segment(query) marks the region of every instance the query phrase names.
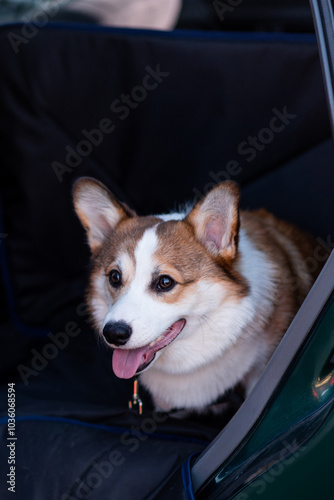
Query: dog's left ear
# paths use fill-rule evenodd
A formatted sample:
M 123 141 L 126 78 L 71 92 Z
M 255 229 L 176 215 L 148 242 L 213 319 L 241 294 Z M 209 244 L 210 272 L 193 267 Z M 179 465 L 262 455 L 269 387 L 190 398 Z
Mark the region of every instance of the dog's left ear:
M 227 260 L 231 260 L 235 258 L 237 252 L 239 225 L 239 209 L 240 193 L 236 184 L 230 180 L 219 184 L 215 187 L 201 200 L 196 205 L 184 220 L 192 225 L 197 239 L 206 247 L 208 251 L 216 257 L 221 256 Z
M 81 177 L 75 183 L 73 189 L 73 199 L 76 212 L 87 234 L 90 247 L 93 253 L 99 248 L 107 237 L 111 235 L 119 223 L 126 218 L 132 217 L 136 214 L 125 204 L 116 199 L 113 194 L 109 191 L 105 185 L 95 179 L 87 177 Z

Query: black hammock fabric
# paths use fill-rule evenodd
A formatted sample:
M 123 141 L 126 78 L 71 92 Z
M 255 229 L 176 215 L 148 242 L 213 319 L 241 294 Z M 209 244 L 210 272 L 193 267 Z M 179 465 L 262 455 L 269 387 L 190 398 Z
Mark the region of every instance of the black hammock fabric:
M 71 196 L 72 184 L 77 177 L 88 175 L 99 178 L 134 209 L 143 214 L 165 211 L 186 200 L 195 200 L 219 180 L 231 179 L 246 187 L 323 144 L 330 135 L 320 67 L 315 38 L 309 35 L 297 36 L 222 35 L 213 33 L 202 37 L 197 33 L 160 33 L 90 27 L 80 28 L 57 26 L 40 29 L 25 43 L 20 41 L 27 29 L 24 25 L 1 28 L 0 138 L 2 154 L 1 185 L 3 234 L 11 235 L 4 239 L 3 271 L 10 306 L 19 326 L 46 333 L 49 324 L 70 301 L 77 300 L 85 284 L 89 254 L 82 228 L 73 211 Z M 244 193 L 243 204 L 251 208 L 271 200 L 268 208 L 313 232 L 319 231 L 319 217 L 310 198 L 316 181 L 321 188 L 331 180 L 323 173 L 333 152 L 319 149 L 314 159 L 303 159 L 303 172 L 292 169 L 255 196 Z M 328 211 L 331 207 L 326 197 L 317 197 L 317 211 Z M 294 203 L 283 210 L 292 198 Z M 305 214 L 305 206 L 313 209 Z
M 1 429 L 3 441 L 7 439 L 7 382 L 16 384 L 16 419 L 17 445 L 2 446 L 0 471 L 7 470 L 11 446 L 16 452 L 16 498 L 37 500 L 82 498 L 136 500 L 157 498 L 169 476 L 183 464 L 178 498 L 192 498 L 187 465 L 211 441 L 225 422 L 180 421 L 155 415 L 146 394 L 144 416 L 126 410 L 132 392 L 131 381 L 121 381 L 112 375 L 110 355 L 97 345 L 82 303 L 89 270 L 89 255 L 85 236 L 72 208 L 71 192 L 74 179 L 84 175 L 96 176 L 140 214 L 166 211 L 186 200 L 195 200 L 217 182 L 229 178 L 241 184 L 243 208 L 257 208 L 263 206 L 314 234 L 324 246 L 332 246 L 329 214 L 333 214 L 334 159 L 317 48 L 314 36 L 179 32 L 163 33 L 48 24 L 44 29 L 19 24 L 0 28 L 0 134 L 2 161 L 0 174 L 1 218 L 0 236 L 2 317 L 0 361 L 1 371 Z M 1 498 L 8 498 L 8 485 L 2 475 L 0 485 Z

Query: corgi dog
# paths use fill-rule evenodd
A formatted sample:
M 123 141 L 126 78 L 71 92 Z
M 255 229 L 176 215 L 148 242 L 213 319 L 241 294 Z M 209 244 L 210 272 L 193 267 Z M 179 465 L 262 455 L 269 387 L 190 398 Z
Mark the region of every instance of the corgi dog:
M 195 204 L 180 212 L 153 216 L 140 216 L 119 200 L 100 182 L 84 176 L 76 181 L 73 192 L 75 210 L 87 234 L 92 256 L 92 266 L 87 294 L 87 302 L 96 330 L 106 346 L 113 350 L 112 366 L 115 376 L 126 379 L 139 375 L 139 381 L 150 393 L 157 408 L 166 411 L 178 409 L 200 412 L 217 401 L 228 390 L 241 383 L 247 396 L 255 385 L 272 354 L 311 287 L 316 275 L 308 270 L 307 261 L 314 251 L 314 240 L 293 226 L 278 219 L 264 210 L 242 212 L 239 208 L 240 192 L 235 182 L 226 181 L 217 185 Z

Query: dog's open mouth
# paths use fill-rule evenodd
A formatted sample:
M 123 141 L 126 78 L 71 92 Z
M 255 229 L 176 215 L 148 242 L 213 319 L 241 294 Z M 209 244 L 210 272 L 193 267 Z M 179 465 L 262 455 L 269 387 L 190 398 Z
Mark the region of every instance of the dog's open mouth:
M 138 372 L 140 372 L 146 368 L 154 359 L 157 352 L 171 343 L 182 331 L 186 323 L 186 319 L 180 319 L 174 323 L 161 335 L 154 341 L 147 345 L 136 349 L 115 349 L 112 361 L 113 370 L 116 376 L 120 378 L 127 379 L 131 378 Z

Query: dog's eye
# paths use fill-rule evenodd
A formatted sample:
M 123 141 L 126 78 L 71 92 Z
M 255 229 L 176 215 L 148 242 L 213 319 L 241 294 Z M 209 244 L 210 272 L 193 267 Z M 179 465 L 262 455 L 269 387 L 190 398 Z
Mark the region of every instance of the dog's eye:
M 112 269 L 109 273 L 109 282 L 113 287 L 117 287 L 121 285 L 121 274 L 118 270 L 114 269 Z
M 175 284 L 175 282 L 170 276 L 166 275 L 163 275 L 159 277 L 157 285 L 157 289 L 160 291 L 167 291 L 173 288 Z

